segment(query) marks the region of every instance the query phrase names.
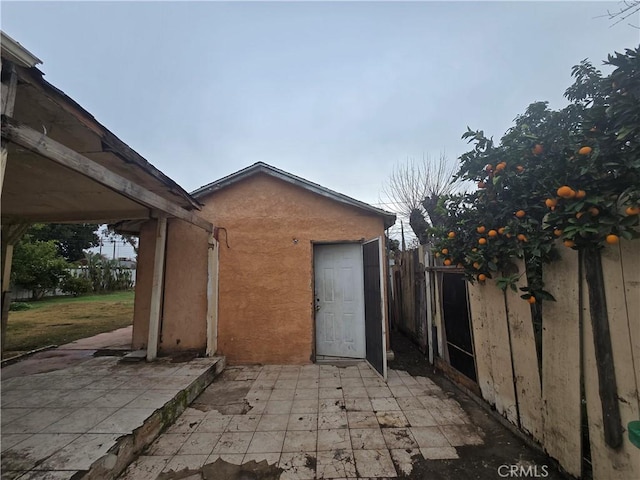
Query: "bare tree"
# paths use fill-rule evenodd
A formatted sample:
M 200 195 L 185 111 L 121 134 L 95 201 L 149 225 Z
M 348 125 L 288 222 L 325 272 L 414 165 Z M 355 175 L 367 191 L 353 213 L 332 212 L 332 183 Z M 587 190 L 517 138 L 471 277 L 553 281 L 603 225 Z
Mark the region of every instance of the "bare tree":
M 640 0 L 626 0 L 619 3 L 619 7 L 617 11 L 613 11 L 607 10 L 606 16 L 611 20 L 615 20 L 611 26 L 614 26 L 622 22 L 628 18 L 638 14 L 640 11 Z M 639 28 L 638 25 L 628 24 L 635 28 Z
M 403 163 L 399 163 L 395 165 L 386 185 L 382 189 L 383 195 L 387 197 L 389 203 L 393 204 L 397 213 L 409 219 L 410 226 L 421 243 L 426 243 L 427 239 L 426 231 L 429 226 L 441 225 L 444 221 L 437 208 L 439 199 L 457 188 L 459 182 L 452 180 L 457 166 L 448 162 L 445 154 L 440 152 L 439 159 L 433 160 L 429 155 L 423 156 L 421 161 L 410 159 Z

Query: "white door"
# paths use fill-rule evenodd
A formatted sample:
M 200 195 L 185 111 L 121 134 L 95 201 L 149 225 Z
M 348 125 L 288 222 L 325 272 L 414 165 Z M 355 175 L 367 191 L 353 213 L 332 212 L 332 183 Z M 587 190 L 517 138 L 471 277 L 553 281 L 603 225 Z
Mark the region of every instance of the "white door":
M 364 303 L 364 290 L 362 248 L 360 244 L 336 244 L 332 245 L 318 245 L 314 247 L 314 254 L 316 326 L 316 354 L 322 356 L 330 356 L 356 358 L 365 358 L 366 349 L 365 338 Z

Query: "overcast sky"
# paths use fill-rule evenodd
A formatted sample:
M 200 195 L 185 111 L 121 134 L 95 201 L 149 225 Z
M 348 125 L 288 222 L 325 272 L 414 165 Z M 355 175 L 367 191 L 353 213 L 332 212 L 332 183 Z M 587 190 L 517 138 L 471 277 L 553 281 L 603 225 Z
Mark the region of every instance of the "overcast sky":
M 40 67 L 48 81 L 69 95 L 130 146 L 189 191 L 260 160 L 355 198 L 380 206 L 380 190 L 395 163 L 445 151 L 453 161 L 468 148 L 460 138 L 467 125 L 499 138 L 531 101 L 548 100 L 554 109 L 564 106 L 563 92 L 571 83 L 570 68 L 586 57 L 601 66 L 608 53 L 638 47 L 640 30 L 599 17 L 620 7 L 617 2 L 28 2 L 1 1 L 2 29 L 43 61 Z M 638 16 L 628 20 L 639 26 Z

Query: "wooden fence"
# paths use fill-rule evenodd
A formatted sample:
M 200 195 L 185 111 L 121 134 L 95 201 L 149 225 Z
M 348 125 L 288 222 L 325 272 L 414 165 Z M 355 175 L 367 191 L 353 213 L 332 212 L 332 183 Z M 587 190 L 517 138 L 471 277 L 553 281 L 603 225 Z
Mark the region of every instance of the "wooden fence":
M 398 252 L 395 257 L 393 269 L 391 269 L 393 298 L 391 302 L 393 313 L 392 317 L 395 322 L 393 326 L 409 336 L 415 341 L 423 352 L 427 352 L 427 291 L 425 281 L 424 248 Z
M 558 300 L 543 302 L 541 341 L 537 348 L 531 306 L 512 291 L 503 292 L 491 281 L 467 286 L 478 390 L 483 398 L 508 420 L 530 436 L 571 475 L 582 478 L 590 468 L 595 479 L 640 479 L 640 450 L 629 441 L 627 427 L 629 422 L 640 419 L 640 240 L 607 247 L 602 252 L 602 265 L 612 360 L 616 392 L 607 392 L 613 378 L 599 376 L 603 361 L 596 353 L 596 344 L 603 339 L 594 335 L 589 290 L 577 252 L 560 246 L 562 260 L 544 267 L 545 288 Z M 447 266 L 424 271 L 429 259 L 423 260 L 411 266 L 396 262 L 395 274 L 400 271 L 403 299 L 403 311 L 410 319 L 398 319 L 398 327 L 419 341 L 419 331 L 435 330 L 432 350 L 441 361 L 448 360 L 441 290 L 434 288 L 424 294 L 434 300 L 434 308 L 423 317 L 410 317 L 412 310 L 404 295 L 410 295 L 412 287 L 406 285 L 411 277 L 434 278 L 433 286 L 443 285 L 436 280 L 447 271 Z M 620 445 L 611 447 L 611 425 L 618 411 L 622 432 Z M 407 264 L 413 254 L 402 252 Z M 414 324 L 424 320 L 423 329 Z M 613 398 L 614 405 L 607 404 L 607 398 Z M 412 260 L 421 256 L 417 252 Z

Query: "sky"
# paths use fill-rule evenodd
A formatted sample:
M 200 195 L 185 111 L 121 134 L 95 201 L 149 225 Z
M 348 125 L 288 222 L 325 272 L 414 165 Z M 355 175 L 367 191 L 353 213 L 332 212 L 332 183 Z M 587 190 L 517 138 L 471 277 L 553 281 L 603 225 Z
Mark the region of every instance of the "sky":
M 444 151 L 452 163 L 470 147 L 460 138 L 468 126 L 499 139 L 515 119 L 533 101 L 549 101 L 552 108 L 564 107 L 563 91 L 571 84 L 571 67 L 587 57 L 600 68 L 607 54 L 638 46 L 640 35 L 638 14 L 615 26 L 606 14 L 621 7 L 617 2 L 156 2 L 14 2 L 3 0 L 0 7 L 2 29 L 43 61 L 44 78 L 70 96 L 132 148 L 188 191 L 261 161 L 386 210 L 395 209 L 381 191 L 394 166 L 409 159 L 436 158 Z

